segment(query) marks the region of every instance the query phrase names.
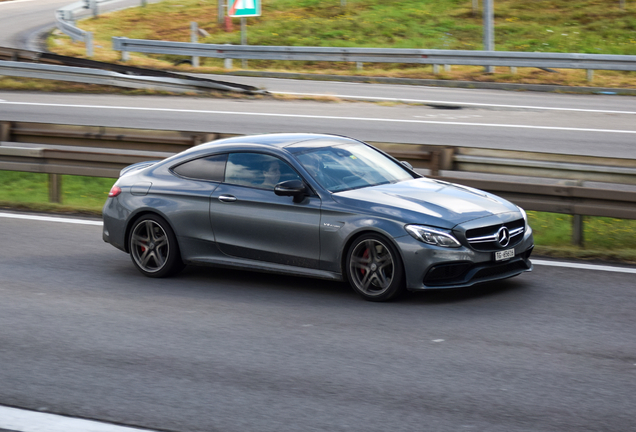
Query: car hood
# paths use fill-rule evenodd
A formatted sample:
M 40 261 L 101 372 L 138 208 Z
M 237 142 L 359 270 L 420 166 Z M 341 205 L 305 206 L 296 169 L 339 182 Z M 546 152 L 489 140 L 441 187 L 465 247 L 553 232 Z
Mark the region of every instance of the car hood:
M 343 205 L 354 207 L 359 211 L 365 211 L 380 214 L 400 220 L 406 223 L 417 223 L 435 226 L 449 229 L 459 224 L 476 219 L 509 212 L 518 212 L 517 206 L 501 198 L 483 191 L 464 186 L 430 179 L 421 178 L 393 184 L 382 185 L 340 192 L 333 194 L 334 199 Z

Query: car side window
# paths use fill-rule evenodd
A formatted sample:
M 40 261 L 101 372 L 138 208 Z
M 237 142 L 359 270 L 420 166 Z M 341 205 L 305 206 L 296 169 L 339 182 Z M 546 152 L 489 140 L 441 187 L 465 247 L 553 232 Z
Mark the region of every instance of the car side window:
M 241 153 L 229 153 L 225 175 L 225 183 L 271 190 L 274 190 L 275 185 L 284 181 L 297 179 L 301 179 L 294 169 L 285 162 L 273 156 L 257 153 Z
M 218 182 L 222 182 L 224 177 L 225 169 L 228 154 L 220 154 L 191 160 L 172 168 L 173 172 L 181 176 L 192 179 L 203 180 Z

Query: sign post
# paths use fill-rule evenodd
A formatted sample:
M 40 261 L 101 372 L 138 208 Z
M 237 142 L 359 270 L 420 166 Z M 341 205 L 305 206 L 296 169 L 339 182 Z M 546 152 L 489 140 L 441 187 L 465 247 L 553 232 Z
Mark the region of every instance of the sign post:
M 261 16 L 261 0 L 230 0 L 230 5 L 228 9 L 228 17 L 241 17 L 241 45 L 247 45 L 247 40 L 246 17 Z M 247 61 L 243 59 L 242 64 L 245 69 L 247 66 Z
M 494 8 L 493 4 L 494 0 L 483 0 L 483 49 L 486 51 L 495 51 L 494 30 Z M 494 66 L 485 66 L 485 72 L 490 73 L 494 72 Z

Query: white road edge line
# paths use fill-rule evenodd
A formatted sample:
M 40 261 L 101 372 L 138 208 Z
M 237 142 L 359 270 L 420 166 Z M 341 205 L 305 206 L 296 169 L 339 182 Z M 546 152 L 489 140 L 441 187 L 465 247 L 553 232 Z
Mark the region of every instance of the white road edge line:
M 380 122 L 395 123 L 430 124 L 462 126 L 487 127 L 551 130 L 587 132 L 631 134 L 636 134 L 636 130 L 624 130 L 602 129 L 559 127 L 504 124 L 478 123 L 462 122 L 438 121 L 398 119 L 331 116 L 309 115 L 297 114 L 265 113 L 224 111 L 179 109 L 138 107 L 110 106 L 65 104 L 32 103 L 28 102 L 0 102 L 0 105 L 13 105 L 80 108 L 84 109 L 88 108 L 99 109 L 125 110 L 186 113 L 249 116 L 294 118 L 302 118 L 331 120 L 354 121 Z
M 0 213 L 0 218 L 7 218 L 39 221 L 52 222 L 75 224 L 102 226 L 104 222 L 100 221 L 60 217 L 41 216 L 35 215 L 16 214 L 10 213 Z
M 12 4 L 26 2 L 35 1 L 33 0 L 10 0 L 8 1 L 0 2 L 0 6 L 8 4 Z
M 132 427 L 120 426 L 102 422 L 80 419 L 47 413 L 0 406 L 0 428 L 22 432 L 134 432 L 149 431 L 151 430 Z
M 532 259 L 533 265 L 559 267 L 578 269 L 583 269 L 599 271 L 604 271 L 622 273 L 636 274 L 636 268 L 631 268 L 610 266 L 590 264 L 575 263 L 556 261 L 552 261 L 536 259 Z M 102 226 L 104 224 L 100 221 L 96 221 L 70 218 L 46 216 L 28 215 L 13 213 L 4 213 L 0 212 L 0 218 L 8 218 L 49 222 Z
M 636 268 L 631 268 L 610 266 L 591 264 L 575 263 L 555 261 L 551 261 L 536 259 L 531 259 L 532 263 L 535 265 L 539 265 L 557 267 L 561 267 L 573 269 L 582 269 L 600 271 L 605 271 L 610 272 L 621 273 L 636 274 Z
M 443 101 L 414 99 L 381 97 L 374 97 L 347 95 L 329 94 L 321 94 L 290 92 L 272 92 L 272 94 L 299 96 L 326 97 L 333 97 L 347 99 L 372 100 L 397 102 L 429 104 L 452 105 L 464 106 L 485 107 L 510 108 L 522 109 L 545 110 L 563 111 L 584 112 L 597 113 L 620 114 L 636 115 L 636 111 L 601 110 L 593 109 L 581 109 L 573 108 L 551 107 L 515 105 L 498 104 L 478 103 L 463 102 Z

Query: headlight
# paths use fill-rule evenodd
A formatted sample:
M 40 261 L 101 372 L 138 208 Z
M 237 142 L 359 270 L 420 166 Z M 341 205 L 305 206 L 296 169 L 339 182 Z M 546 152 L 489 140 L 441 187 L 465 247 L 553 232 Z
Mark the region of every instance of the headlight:
M 405 228 L 410 235 L 416 239 L 425 243 L 438 246 L 454 248 L 456 247 L 460 247 L 461 245 L 449 231 L 420 225 L 407 225 Z
M 522 215 L 525 222 L 525 228 L 527 229 L 529 225 L 528 222 L 528 218 L 526 213 L 524 209 L 518 206 L 518 208 Z

